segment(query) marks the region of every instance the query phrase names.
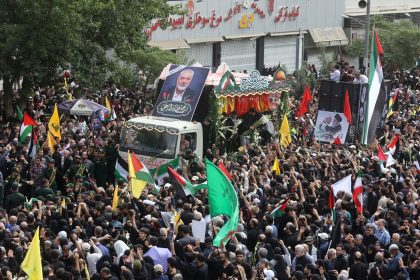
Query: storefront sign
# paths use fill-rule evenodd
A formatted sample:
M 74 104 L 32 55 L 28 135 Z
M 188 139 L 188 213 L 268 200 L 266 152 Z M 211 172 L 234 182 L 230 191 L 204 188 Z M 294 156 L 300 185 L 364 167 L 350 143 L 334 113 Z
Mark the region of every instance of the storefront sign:
M 300 9 L 299 5 L 295 5 L 289 12 L 287 5 L 286 7 L 280 6 L 279 11 L 277 15 L 274 20 L 275 23 L 282 22 L 286 21 L 286 19 L 291 20 L 296 20 L 296 19 L 299 15 L 299 9 Z
M 171 17 L 152 23 L 150 27 L 146 31 L 147 36 L 150 38 L 155 31 L 159 28 L 165 29 L 168 27 L 172 30 L 187 29 L 191 30 L 197 28 L 203 29 L 204 27 L 216 28 L 220 27 L 223 22 L 227 23 L 235 16 L 240 13 L 245 9 L 251 9 L 258 17 L 262 19 L 266 18 L 266 12 L 258 5 L 259 1 L 245 1 L 241 3 L 237 1 L 226 13 L 225 17 L 217 13 L 216 10 L 212 10 L 209 16 L 202 15 L 199 11 L 195 12 L 196 7 L 192 8 L 194 3 L 195 2 L 189 3 L 188 14 L 176 17 Z M 279 6 L 277 14 L 274 11 L 274 0 L 267 0 L 268 2 L 266 9 L 269 14 L 273 16 L 273 20 L 275 23 L 279 23 L 296 20 L 299 16 L 300 5 L 295 5 L 290 8 L 287 6 Z M 248 20 L 246 22 L 243 17 L 239 19 L 239 28 L 243 29 L 251 27 L 250 23 L 257 24 L 257 22 Z
M 268 0 L 268 11 L 271 15 L 273 13 L 274 7 L 274 0 Z
M 246 14 L 243 14 L 241 19 L 239 21 L 239 28 L 243 29 L 251 27 L 253 22 L 254 22 L 254 14 L 250 14 L 248 17 Z
M 258 6 L 254 1 L 251 5 L 251 6 L 254 10 L 256 14 L 258 14 L 261 18 L 265 18 L 266 15 L 264 11 L 259 8 Z

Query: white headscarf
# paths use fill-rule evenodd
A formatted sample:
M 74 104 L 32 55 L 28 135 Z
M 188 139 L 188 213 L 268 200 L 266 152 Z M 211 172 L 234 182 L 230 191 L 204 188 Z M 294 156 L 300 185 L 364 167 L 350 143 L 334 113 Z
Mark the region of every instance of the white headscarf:
M 117 263 L 118 263 L 121 256 L 125 254 L 124 253 L 126 250 L 131 249 L 121 240 L 117 240 L 119 241 L 115 242 L 114 247 L 117 257 Z

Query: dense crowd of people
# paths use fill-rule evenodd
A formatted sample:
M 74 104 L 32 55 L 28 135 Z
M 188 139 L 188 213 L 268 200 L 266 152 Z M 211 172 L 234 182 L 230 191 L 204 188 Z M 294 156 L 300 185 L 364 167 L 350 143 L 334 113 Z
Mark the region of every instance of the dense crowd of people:
M 289 121 L 295 132 L 292 143 L 285 149 L 274 140 L 264 144 L 250 143 L 231 155 L 219 154 L 215 145 L 205 156 L 214 162 L 222 161 L 232 176 L 240 206 L 239 224 L 226 246 L 215 248 L 212 244 L 213 237 L 226 221 L 225 217 L 210 217 L 207 189 L 199 190 L 196 195 L 175 199 L 174 188 L 166 177 L 157 192 L 151 187 L 146 188 L 138 201 L 132 197 L 124 180 L 116 180 L 114 172 L 119 146 L 119 137 L 125 121 L 133 117 L 151 113 L 151 100 L 143 94 L 111 85 L 97 94 L 77 92 L 77 83 L 72 84 L 75 96 L 82 95 L 104 105 L 106 95 L 110 98 L 117 117 L 97 130 L 92 129 L 88 118 L 69 115 L 61 115 L 62 138 L 53 151 L 46 145 L 46 127 L 54 106 L 65 98 L 50 88 L 38 88 L 22 109 L 32 116 L 38 124 L 37 133 L 40 147 L 35 158 L 28 158 L 28 144 L 18 142 L 21 122 L 17 119 L 2 119 L 0 137 L 0 279 L 25 277 L 20 267 L 36 229 L 40 227 L 40 242 L 44 279 L 175 279 L 292 279 L 296 280 L 420 279 L 420 182 L 419 178 L 420 132 L 419 104 L 420 96 L 419 72 L 394 72 L 395 90 L 399 91 L 398 103 L 374 145 L 319 143 L 311 137 L 317 109 L 317 97 L 315 91 L 308 114 L 301 118 Z M 358 172 L 363 172 L 363 213 L 358 214 L 351 194 L 338 192 L 333 211 L 327 206 L 331 184 L 352 173 L 354 181 Z M 205 165 L 193 155 L 183 157 L 180 173 L 194 184 L 206 180 Z M 401 138 L 394 154 L 395 164 L 387 166 L 376 157 L 378 146 L 386 147 L 399 132 Z M 206 237 L 202 243 L 192 234 L 191 225 L 192 221 L 206 221 Z M 271 215 L 272 211 L 288 198 L 288 203 L 283 215 Z M 113 192 L 118 184 L 120 192 L 118 207 L 112 209 Z M 152 258 L 150 252 L 162 252 L 155 248 L 166 248 L 162 262 Z M 280 161 L 281 175 L 275 175 L 271 169 L 276 156 Z M 170 222 L 178 212 L 181 218 L 173 231 Z M 289 100 L 292 108 L 299 103 L 297 98 Z

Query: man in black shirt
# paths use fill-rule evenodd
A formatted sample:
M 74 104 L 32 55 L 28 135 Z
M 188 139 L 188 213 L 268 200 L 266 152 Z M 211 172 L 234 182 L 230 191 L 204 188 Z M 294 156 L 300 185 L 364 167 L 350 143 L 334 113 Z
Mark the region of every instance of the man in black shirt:
M 355 263 L 350 267 L 349 276 L 349 278 L 351 278 L 355 280 L 362 279 L 366 279 L 367 274 L 368 270 L 368 266 L 364 263 L 362 263 L 362 254 L 358 251 L 357 250 L 354 254 L 354 259 Z
M 343 245 L 342 244 L 338 244 L 336 247 L 337 257 L 335 266 L 335 270 L 339 271 L 337 272 L 339 273 L 343 270 L 347 270 L 349 266 L 347 256 L 345 256 L 345 250 Z
M 236 265 L 239 265 L 243 267 L 247 278 L 248 279 L 252 278 L 252 269 L 251 265 L 246 262 L 245 259 L 245 255 L 244 251 L 238 249 L 235 253 L 236 255 Z
M 207 280 L 208 274 L 208 265 L 207 265 L 205 256 L 201 253 L 197 255 L 196 254 L 195 262 L 196 260 L 197 270 L 194 279 L 201 280 Z

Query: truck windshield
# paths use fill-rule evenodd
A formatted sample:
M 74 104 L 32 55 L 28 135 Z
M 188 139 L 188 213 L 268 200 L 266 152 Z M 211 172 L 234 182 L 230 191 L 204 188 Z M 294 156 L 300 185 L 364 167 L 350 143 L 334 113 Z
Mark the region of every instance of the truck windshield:
M 177 134 L 171 134 L 167 132 L 161 132 L 154 130 L 141 129 L 129 128 L 125 128 L 122 133 L 121 138 L 121 147 L 124 150 L 130 150 L 134 151 L 138 154 L 148 156 L 162 158 L 166 158 L 170 159 L 175 157 L 177 141 Z

